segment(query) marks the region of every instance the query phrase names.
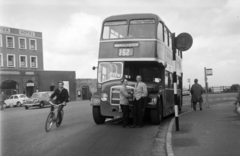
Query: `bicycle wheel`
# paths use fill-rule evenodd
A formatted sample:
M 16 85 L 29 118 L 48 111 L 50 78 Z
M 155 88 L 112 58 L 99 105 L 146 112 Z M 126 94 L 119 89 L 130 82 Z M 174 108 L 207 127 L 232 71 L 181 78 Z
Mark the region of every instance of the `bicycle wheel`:
M 60 114 L 58 114 L 56 125 L 58 127 L 61 125 L 64 113 L 64 111 L 62 109 Z
M 45 124 L 45 128 L 46 132 L 50 131 L 51 128 L 54 123 L 54 116 L 55 116 L 54 112 L 50 112 L 48 116 Z

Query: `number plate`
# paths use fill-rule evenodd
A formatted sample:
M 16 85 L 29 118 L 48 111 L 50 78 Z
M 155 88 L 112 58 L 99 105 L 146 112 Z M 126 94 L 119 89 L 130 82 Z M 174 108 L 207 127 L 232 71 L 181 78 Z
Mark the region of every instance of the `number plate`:
M 133 48 L 119 48 L 119 52 L 118 55 L 121 56 L 125 56 L 125 57 L 129 56 L 133 56 Z

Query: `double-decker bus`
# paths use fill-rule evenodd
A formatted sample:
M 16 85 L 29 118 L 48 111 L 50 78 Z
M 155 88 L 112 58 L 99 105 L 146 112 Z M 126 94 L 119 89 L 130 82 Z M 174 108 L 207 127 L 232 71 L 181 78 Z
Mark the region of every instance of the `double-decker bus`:
M 119 89 L 121 85 L 121 79 L 127 78 L 128 82 L 127 87 L 129 91 L 133 91 L 136 84 L 136 75 L 142 75 L 142 81 L 147 85 L 148 95 L 145 99 L 144 115 L 149 116 L 153 124 L 159 124 L 164 117 L 173 113 L 174 113 L 174 101 L 173 78 L 173 70 L 174 66 L 173 61 L 172 38 L 172 34 L 160 17 L 154 14 L 128 14 L 124 15 L 119 15 L 108 17 L 103 21 L 100 42 L 98 62 L 97 70 L 98 74 L 97 90 L 93 95 L 91 101 L 94 122 L 98 124 L 103 124 L 107 118 L 117 118 L 123 116 L 119 106 Z M 176 55 L 176 68 L 178 92 L 178 101 L 179 108 L 181 108 L 181 104 L 182 62 L 181 54 L 178 52 Z M 130 113 L 132 109 L 133 99 L 129 99 L 130 103 Z

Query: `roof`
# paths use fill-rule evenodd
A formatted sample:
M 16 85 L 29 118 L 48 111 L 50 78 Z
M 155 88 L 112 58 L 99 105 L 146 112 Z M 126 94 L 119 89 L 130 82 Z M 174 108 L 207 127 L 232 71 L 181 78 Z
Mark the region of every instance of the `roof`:
M 155 14 L 145 13 L 141 13 L 139 14 L 130 14 L 116 15 L 108 17 L 104 20 L 104 22 L 106 21 L 119 20 L 123 20 L 138 19 L 147 19 L 152 18 L 156 20 L 157 21 L 162 21 L 162 20 L 159 16 Z

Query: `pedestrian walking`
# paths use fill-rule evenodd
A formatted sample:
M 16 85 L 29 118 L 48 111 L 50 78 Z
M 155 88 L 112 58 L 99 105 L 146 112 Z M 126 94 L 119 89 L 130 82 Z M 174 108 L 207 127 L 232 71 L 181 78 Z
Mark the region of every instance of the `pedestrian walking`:
M 143 127 L 143 115 L 144 109 L 143 111 L 144 107 L 144 99 L 147 95 L 148 94 L 147 89 L 147 88 L 146 84 L 142 82 L 142 77 L 139 75 L 136 77 L 137 83 L 134 90 L 133 112 L 133 116 L 134 124 L 130 127 L 132 128 L 139 127 L 139 128 Z
M 128 98 L 132 97 L 130 96 L 132 95 L 128 94 L 126 84 L 127 86 L 128 82 L 127 79 L 123 79 L 122 81 L 121 79 L 122 85 L 120 89 L 120 106 L 122 110 L 123 114 L 122 120 L 123 122 L 122 126 L 123 126 L 124 129 L 127 126 L 129 117 L 129 102 Z
M 199 84 L 198 83 L 198 79 L 195 79 L 194 82 L 195 84 L 192 85 L 191 90 L 192 98 L 191 100 L 193 104 L 193 108 L 195 112 L 196 110 L 196 104 L 199 103 L 200 110 L 202 110 L 202 106 L 203 98 L 202 99 L 203 90 L 202 86 Z
M 1 92 L 0 97 L 0 106 L 2 111 L 4 109 L 4 105 L 3 107 L 5 98 L 4 92 Z

